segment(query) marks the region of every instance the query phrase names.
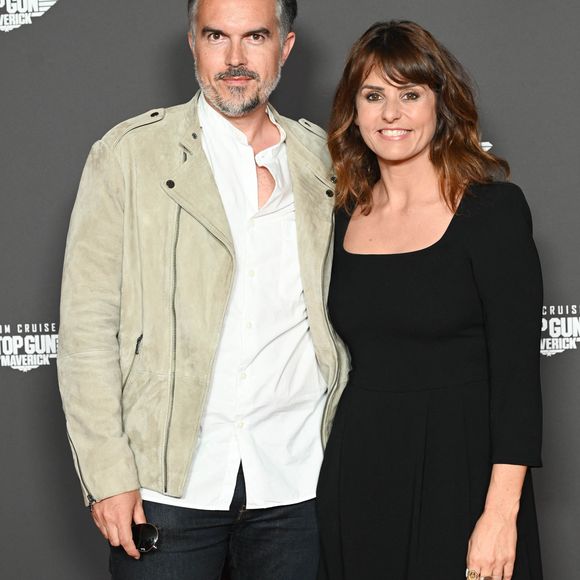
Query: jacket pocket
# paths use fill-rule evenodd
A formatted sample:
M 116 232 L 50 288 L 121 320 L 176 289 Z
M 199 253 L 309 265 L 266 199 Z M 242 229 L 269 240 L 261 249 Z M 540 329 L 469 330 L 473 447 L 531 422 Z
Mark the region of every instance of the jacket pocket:
M 128 370 L 122 385 L 122 389 L 124 390 L 127 383 L 134 369 L 136 362 L 136 360 L 139 355 L 141 350 L 141 346 L 143 339 L 143 333 L 135 340 L 135 348 L 132 354 L 132 358 L 128 368 Z

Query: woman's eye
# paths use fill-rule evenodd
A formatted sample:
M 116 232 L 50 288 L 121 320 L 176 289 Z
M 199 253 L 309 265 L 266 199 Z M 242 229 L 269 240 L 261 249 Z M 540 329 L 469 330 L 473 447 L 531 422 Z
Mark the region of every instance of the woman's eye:
M 370 92 L 365 95 L 366 100 L 371 102 L 380 100 L 381 98 L 381 94 L 377 92 Z
M 419 97 L 420 96 L 418 92 L 412 91 L 410 91 L 403 94 L 402 97 L 405 100 L 417 100 Z

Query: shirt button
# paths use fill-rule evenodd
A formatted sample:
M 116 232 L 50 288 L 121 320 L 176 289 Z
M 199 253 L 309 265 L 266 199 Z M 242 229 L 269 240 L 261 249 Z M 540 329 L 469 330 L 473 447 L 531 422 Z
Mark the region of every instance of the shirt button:
M 244 371 L 242 374 L 241 372 L 240 378 L 243 380 L 247 379 L 247 375 Z
M 237 427 L 241 429 L 244 427 L 244 423 L 243 421 L 239 421 L 237 424 Z
M 253 326 L 252 322 L 247 322 L 246 324 L 246 328 L 248 329 L 252 329 L 253 327 Z
M 255 272 L 254 270 L 250 270 L 249 272 L 249 276 L 252 278 L 256 277 L 255 276 Z

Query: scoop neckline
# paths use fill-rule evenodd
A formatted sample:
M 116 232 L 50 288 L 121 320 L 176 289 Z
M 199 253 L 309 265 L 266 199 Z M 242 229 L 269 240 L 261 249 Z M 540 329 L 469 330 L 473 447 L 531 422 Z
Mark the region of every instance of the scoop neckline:
M 344 242 L 346 235 L 352 216 L 347 214 L 348 219 L 342 236 L 341 245 L 341 249 L 346 255 L 356 257 L 392 257 L 411 256 L 429 252 L 435 249 L 445 241 L 449 234 L 459 213 L 466 195 L 464 193 L 457 208 L 447 226 L 440 237 L 434 242 L 428 246 L 415 250 L 405 252 L 387 253 L 353 253 L 345 249 Z

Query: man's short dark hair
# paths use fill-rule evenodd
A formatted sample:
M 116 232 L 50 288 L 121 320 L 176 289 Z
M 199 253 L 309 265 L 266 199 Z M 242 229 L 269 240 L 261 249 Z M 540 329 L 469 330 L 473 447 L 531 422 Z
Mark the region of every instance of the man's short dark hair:
M 285 40 L 289 32 L 293 31 L 293 25 L 297 15 L 297 0 L 276 0 L 277 12 L 280 28 L 281 41 Z M 199 3 L 199 0 L 188 0 L 188 12 L 191 32 L 194 33 L 195 29 L 194 25 Z

